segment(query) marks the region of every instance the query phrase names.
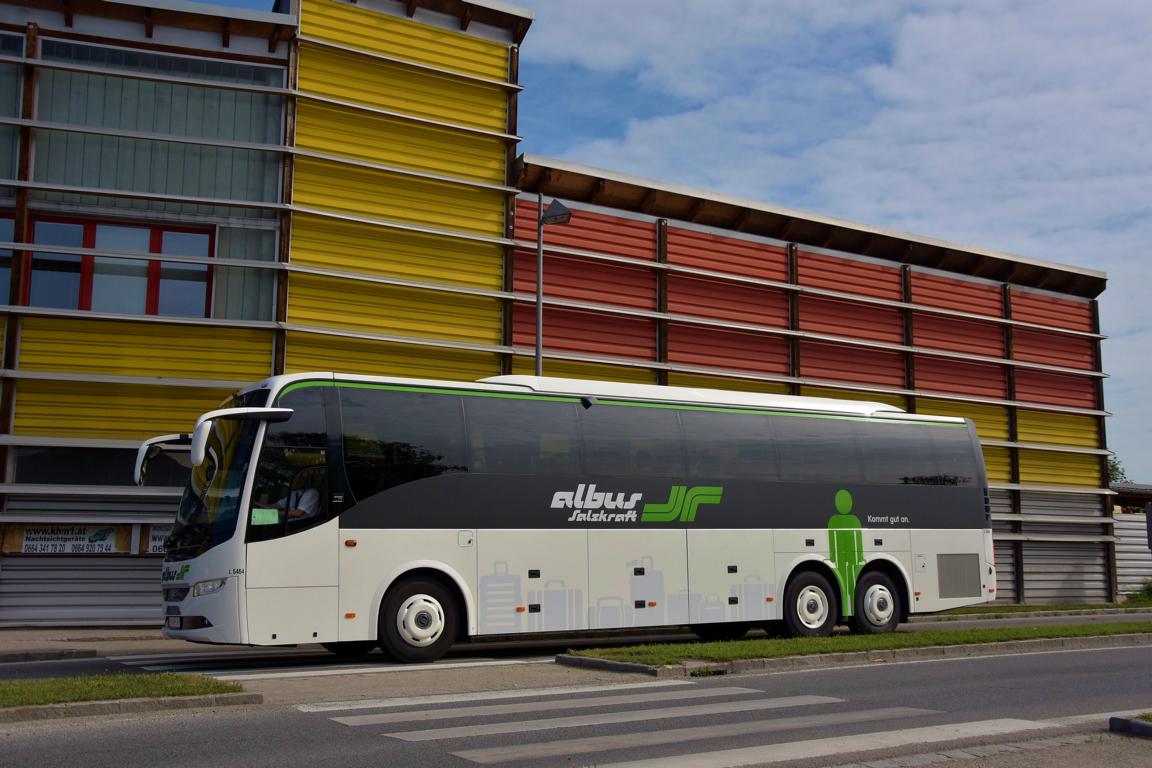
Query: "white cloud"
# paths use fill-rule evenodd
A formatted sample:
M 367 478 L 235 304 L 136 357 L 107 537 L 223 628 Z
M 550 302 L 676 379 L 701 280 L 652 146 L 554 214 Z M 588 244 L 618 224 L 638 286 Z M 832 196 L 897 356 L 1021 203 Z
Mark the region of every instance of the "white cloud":
M 932 236 L 1110 272 L 1110 287 L 1101 298 L 1107 371 L 1114 376 L 1106 385 L 1110 441 L 1135 478 L 1152 482 L 1151 408 L 1143 391 L 1152 379 L 1152 324 L 1144 307 L 1151 288 L 1145 251 L 1152 238 L 1152 58 L 1152 5 L 1140 0 L 1060 3 L 1032 0 L 943 2 L 755 1 L 670 2 L 658 1 L 555 3 L 530 2 L 539 15 L 525 45 L 524 60 L 572 64 L 596 72 L 630 73 L 642 86 L 697 101 L 690 111 L 632 120 L 622 138 L 592 140 L 565 150 L 567 159 Z

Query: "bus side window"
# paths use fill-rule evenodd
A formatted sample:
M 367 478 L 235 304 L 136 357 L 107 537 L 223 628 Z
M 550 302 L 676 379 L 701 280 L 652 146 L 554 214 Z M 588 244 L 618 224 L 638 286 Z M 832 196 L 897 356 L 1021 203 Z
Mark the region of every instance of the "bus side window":
M 268 424 L 255 476 L 248 532 L 248 541 L 259 541 L 317 525 L 329 518 L 327 483 L 327 453 L 328 439 L 324 405 L 324 387 L 304 386 L 289 392 L 277 399 L 277 405 L 293 409 L 294 413 L 288 421 Z
M 772 431 L 777 445 L 780 477 L 783 481 L 849 483 L 865 481 L 864 465 L 852 420 L 832 417 L 777 416 L 772 418 Z
M 590 475 L 682 478 L 686 472 L 678 413 L 673 409 L 613 405 L 601 402 L 582 412 L 581 417 L 586 467 Z
M 464 403 L 470 450 L 470 465 L 475 472 L 506 474 L 577 475 L 582 471 L 579 435 L 575 403 L 525 399 L 511 399 L 480 397 L 464 397 Z
M 770 417 L 764 414 L 681 411 L 680 416 L 684 434 L 690 477 L 700 480 L 737 478 L 768 481 L 775 480 L 778 474 L 776 452 L 770 427 Z
M 467 471 L 462 405 L 460 396 L 372 388 L 342 387 L 340 391 L 343 434 L 345 472 L 353 495 L 359 501 L 396 486 L 452 472 Z

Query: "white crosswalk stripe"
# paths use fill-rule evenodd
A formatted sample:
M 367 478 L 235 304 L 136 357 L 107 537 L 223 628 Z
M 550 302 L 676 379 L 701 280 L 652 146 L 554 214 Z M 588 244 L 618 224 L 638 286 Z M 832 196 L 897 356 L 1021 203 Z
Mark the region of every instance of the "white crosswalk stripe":
M 914 727 L 916 719 L 942 714 L 940 710 L 907 707 L 855 708 L 844 698 L 813 695 L 774 696 L 760 689 L 731 685 L 702 685 L 694 681 L 653 681 L 645 683 L 449 694 L 302 705 L 297 710 L 327 715 L 331 721 L 359 729 L 388 726 L 379 736 L 414 746 L 442 742 L 443 754 L 481 765 L 551 763 L 558 758 L 577 764 L 639 768 L 714 768 L 848 754 L 865 748 L 883 748 L 900 743 L 937 743 L 977 732 L 971 724 Z M 845 726 L 854 730 L 876 723 L 876 732 L 731 749 L 734 740 L 745 745 L 783 734 Z M 992 733 L 1018 733 L 1050 726 L 1030 721 L 1002 720 L 982 723 Z M 905 725 L 905 730 L 890 730 L 895 722 Z M 728 748 L 699 751 L 721 743 Z M 530 718 L 508 719 L 528 713 Z M 634 760 L 638 750 L 645 760 Z
M 540 711 L 540 704 L 536 702 L 484 705 L 446 709 L 351 716 L 332 718 L 337 722 L 352 726 L 388 724 L 511 714 L 520 714 Z M 678 691 L 572 699 L 565 700 L 564 710 L 582 709 L 615 705 L 671 701 L 682 701 L 705 698 L 713 698 L 732 695 L 759 693 L 756 689 L 737 688 L 697 689 L 689 691 Z
M 936 713 L 932 710 L 905 708 L 886 708 L 881 709 L 786 717 L 756 722 L 743 722 L 640 733 L 632 733 L 564 740 L 457 751 L 452 754 L 480 764 L 493 764 L 515 760 L 583 754 L 619 749 L 654 746 L 739 736 L 754 733 L 768 733 L 800 728 L 814 728 L 822 726 L 880 721 Z
M 660 720 L 767 710 L 841 702 L 842 699 L 819 696 L 794 696 L 781 698 L 682 706 L 656 709 L 632 710 L 594 715 L 585 715 L 469 726 L 448 727 L 435 729 L 393 732 L 384 735 L 407 741 L 422 741 L 513 733 L 521 733 L 554 729 Z

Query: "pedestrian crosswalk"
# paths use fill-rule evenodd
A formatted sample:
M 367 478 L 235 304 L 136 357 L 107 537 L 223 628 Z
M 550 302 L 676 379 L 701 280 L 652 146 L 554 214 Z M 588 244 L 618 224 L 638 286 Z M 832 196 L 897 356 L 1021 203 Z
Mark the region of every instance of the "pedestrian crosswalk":
M 343 726 L 365 730 L 396 743 L 418 743 L 442 750 L 441 754 L 479 765 L 555 765 L 562 758 L 565 764 L 611 766 L 652 759 L 652 764 L 717 768 L 767 762 L 778 746 L 771 741 L 798 732 L 817 735 L 808 745 L 829 741 L 819 736 L 828 729 L 876 724 L 886 733 L 897 722 L 904 731 L 921 719 L 941 714 L 939 710 L 904 707 L 869 708 L 839 697 L 802 694 L 776 696 L 754 687 L 688 681 L 655 681 L 648 683 L 507 691 L 459 696 L 444 695 L 298 706 L 299 711 L 321 714 Z M 850 738 L 838 746 L 815 749 L 822 757 L 848 750 Z M 789 741 L 787 754 L 802 753 Z

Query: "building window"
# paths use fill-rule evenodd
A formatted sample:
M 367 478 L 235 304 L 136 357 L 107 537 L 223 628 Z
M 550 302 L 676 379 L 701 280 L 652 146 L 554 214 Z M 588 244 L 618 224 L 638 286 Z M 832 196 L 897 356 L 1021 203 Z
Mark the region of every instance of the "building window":
M 204 317 L 211 315 L 212 268 L 202 264 L 167 263 L 157 260 L 66 254 L 35 251 L 25 293 L 29 306 L 86 310 L 109 313 Z M 156 254 L 208 258 L 215 252 L 212 230 L 152 225 L 83 221 L 40 217 L 32 222 L 34 244 L 79 248 L 126 254 Z

